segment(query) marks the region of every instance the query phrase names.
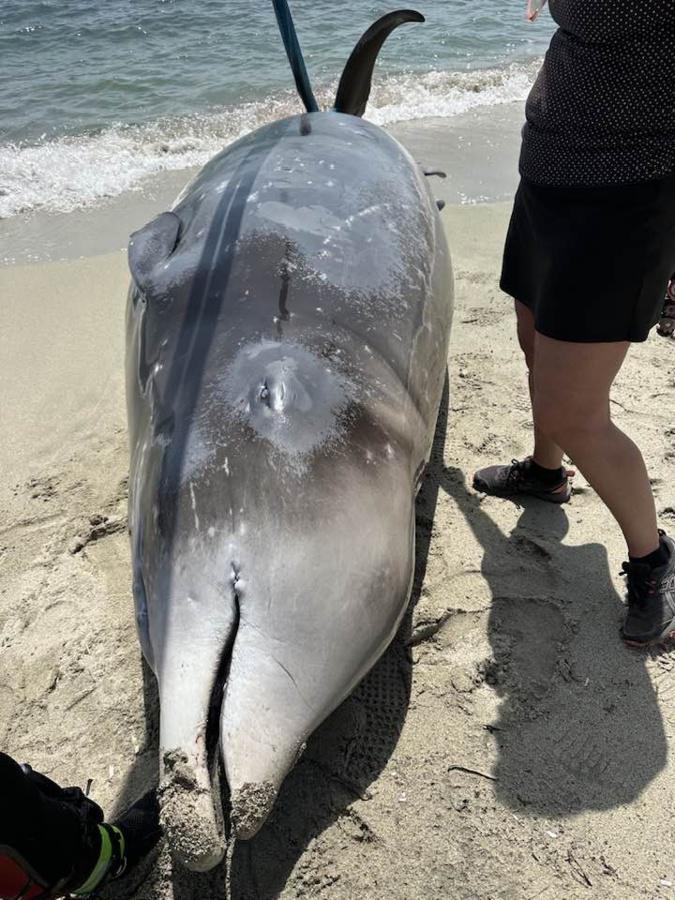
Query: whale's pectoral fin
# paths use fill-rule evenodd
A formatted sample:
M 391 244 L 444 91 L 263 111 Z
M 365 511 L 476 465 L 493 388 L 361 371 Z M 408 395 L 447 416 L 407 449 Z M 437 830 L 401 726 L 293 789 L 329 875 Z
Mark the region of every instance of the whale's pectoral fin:
M 447 178 L 447 174 L 445 171 L 435 168 L 434 169 L 430 168 L 423 167 L 423 172 L 426 177 L 431 177 L 435 176 L 443 179 Z
M 350 56 L 340 81 L 335 104 L 335 111 L 361 117 L 364 114 L 370 93 L 374 67 L 380 50 L 387 38 L 399 25 L 409 22 L 424 22 L 425 18 L 421 13 L 411 10 L 399 10 L 386 15 L 373 24 L 361 38 Z
M 141 229 L 133 233 L 130 240 L 128 250 L 128 259 L 130 271 L 135 284 L 143 293 L 147 292 L 152 280 L 153 273 L 159 265 L 165 262 L 177 246 L 180 233 L 181 221 L 178 216 L 171 212 L 164 212 Z

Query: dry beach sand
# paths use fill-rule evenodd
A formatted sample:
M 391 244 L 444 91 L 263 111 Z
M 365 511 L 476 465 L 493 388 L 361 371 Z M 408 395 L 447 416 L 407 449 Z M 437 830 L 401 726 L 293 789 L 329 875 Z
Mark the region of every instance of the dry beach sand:
M 574 502 L 565 509 L 479 498 L 467 485 L 474 467 L 524 454 L 532 440 L 524 375 L 516 344 L 510 306 L 496 287 L 508 205 L 495 205 L 448 206 L 444 212 L 457 275 L 457 310 L 449 363 L 450 395 L 418 507 L 418 565 L 413 604 L 399 639 L 355 693 L 317 733 L 284 788 L 269 823 L 253 842 L 235 846 L 229 868 L 204 877 L 180 872 L 164 851 L 133 895 L 138 900 L 215 900 L 222 897 L 399 900 L 675 897 L 672 811 L 675 807 L 675 653 L 629 653 L 618 640 L 623 549 L 617 529 L 595 494 L 577 476 Z M 127 274 L 123 251 L 104 256 L 0 268 L 0 471 L 0 747 L 65 783 L 92 784 L 92 795 L 112 813 L 156 778 L 157 702 L 153 679 L 144 672 L 134 629 L 126 530 L 127 456 L 123 380 L 123 316 Z M 664 525 L 675 529 L 675 345 L 654 337 L 632 352 L 614 393 L 613 412 L 645 451 Z

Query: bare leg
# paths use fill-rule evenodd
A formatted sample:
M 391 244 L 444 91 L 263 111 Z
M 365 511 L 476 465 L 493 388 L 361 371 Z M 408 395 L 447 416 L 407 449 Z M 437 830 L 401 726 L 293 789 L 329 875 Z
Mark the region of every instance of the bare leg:
M 562 467 L 563 450 L 538 427 L 534 411 L 534 378 L 535 332 L 534 317 L 528 307 L 516 300 L 515 305 L 517 320 L 517 330 L 519 343 L 525 357 L 528 368 L 528 381 L 533 412 L 534 428 L 534 444 L 533 459 L 539 465 L 548 469 L 556 469 Z
M 609 401 L 610 388 L 625 358 L 629 346 L 627 342 L 603 343 L 577 343 L 556 341 L 536 333 L 534 359 L 534 404 L 535 420 L 549 439 L 563 447 L 611 511 L 621 528 L 628 544 L 629 554 L 634 557 L 645 556 L 659 547 L 656 510 L 647 472 L 640 450 L 611 420 Z

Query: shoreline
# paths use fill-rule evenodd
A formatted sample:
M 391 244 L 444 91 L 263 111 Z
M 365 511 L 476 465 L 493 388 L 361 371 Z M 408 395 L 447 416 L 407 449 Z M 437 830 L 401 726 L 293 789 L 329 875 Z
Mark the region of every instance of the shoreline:
M 523 113 L 521 102 L 475 110 L 447 119 L 424 119 L 391 125 L 386 128 L 407 147 L 420 164 L 447 171 L 447 180 L 434 179 L 434 194 L 450 205 L 497 202 L 512 197 L 517 185 L 517 162 Z M 82 208 L 66 213 L 40 211 L 0 219 L 0 267 L 96 256 L 126 248 L 129 234 L 169 207 L 184 185 L 199 169 L 194 167 L 151 176 L 136 190 L 128 191 L 95 206 Z

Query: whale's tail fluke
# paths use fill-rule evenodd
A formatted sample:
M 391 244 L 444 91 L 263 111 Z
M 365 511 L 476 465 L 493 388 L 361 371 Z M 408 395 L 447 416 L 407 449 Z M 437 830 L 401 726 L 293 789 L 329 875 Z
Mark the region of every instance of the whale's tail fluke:
M 422 14 L 413 10 L 400 10 L 385 15 L 372 25 L 359 40 L 348 61 L 339 84 L 335 105 L 335 111 L 361 117 L 364 114 L 371 89 L 372 75 L 379 52 L 386 39 L 399 25 L 409 22 L 424 22 L 425 18 Z
M 313 92 L 298 39 L 297 34 L 287 0 L 272 0 L 275 12 L 288 58 L 290 63 L 298 92 L 308 112 L 317 112 L 319 108 Z

